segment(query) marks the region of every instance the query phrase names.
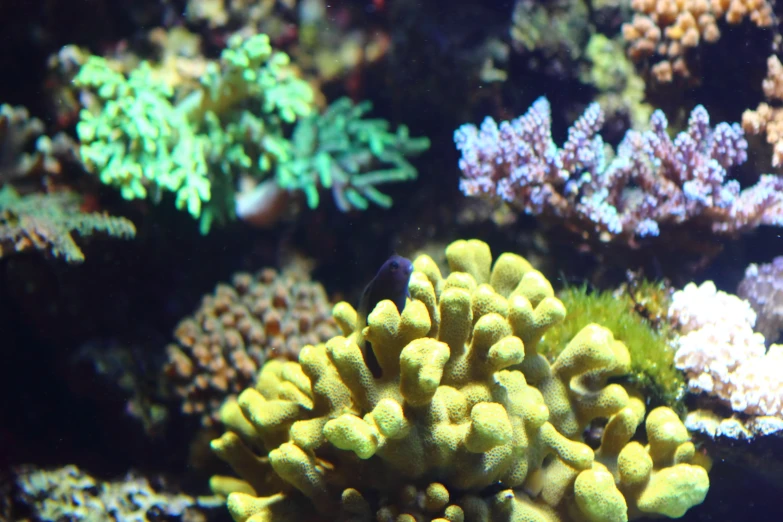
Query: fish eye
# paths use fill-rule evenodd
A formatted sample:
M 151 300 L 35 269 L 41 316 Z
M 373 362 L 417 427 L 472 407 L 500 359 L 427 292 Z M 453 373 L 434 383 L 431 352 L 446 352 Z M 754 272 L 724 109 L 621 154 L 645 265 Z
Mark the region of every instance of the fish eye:
M 392 261 L 392 264 L 391 262 L 390 266 L 392 270 L 397 270 L 399 267 L 399 263 L 396 261 Z

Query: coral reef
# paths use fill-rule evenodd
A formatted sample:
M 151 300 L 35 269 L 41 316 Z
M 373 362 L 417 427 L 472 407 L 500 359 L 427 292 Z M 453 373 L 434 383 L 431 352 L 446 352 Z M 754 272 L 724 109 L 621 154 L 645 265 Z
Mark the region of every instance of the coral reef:
M 122 217 L 112 217 L 105 213 L 88 213 L 80 211 L 81 199 L 77 194 L 66 192 L 55 192 L 47 194 L 33 194 L 21 196 L 9 185 L 5 185 L 0 191 L 0 258 L 15 252 L 20 252 L 33 249 L 61 258 L 70 263 L 78 263 L 84 261 L 84 255 L 71 234 L 75 232 L 81 236 L 88 236 L 97 232 L 118 238 L 129 239 L 135 237 L 136 229 L 132 222 Z
M 674 0 L 632 0 L 631 5 L 635 13 L 633 20 L 623 25 L 623 35 L 629 45 L 628 52 L 632 60 L 649 64 L 653 78 L 659 82 L 667 83 L 679 78 L 689 82 L 698 82 L 699 78 L 692 70 L 692 52 L 703 40 L 708 43 L 715 43 L 722 35 L 717 23 L 722 18 L 730 24 L 739 24 L 747 17 L 758 27 L 768 27 L 774 24 L 774 16 L 771 4 L 765 0 L 696 0 L 685 2 Z
M 704 500 L 709 484 L 705 459 L 697 453 L 684 426 L 673 411 L 662 406 L 650 412 L 646 420 L 647 447 L 631 439 L 646 415 L 643 400 L 619 384 L 609 384 L 607 379 L 626 374 L 630 367 L 629 350 L 606 329 L 593 323 L 580 330 L 551 366 L 536 350 L 542 335 L 567 315 L 548 281 L 523 258 L 506 252 L 493 263 L 488 244 L 475 240 L 454 242 L 445 249 L 451 273 L 445 278 L 430 256 L 417 257 L 409 287 L 411 298 L 401 315 L 392 301 L 381 301 L 369 315 L 366 328 L 357 332 L 357 313 L 348 303 L 337 303 L 333 313 L 344 334 L 322 345 L 303 348 L 297 362 L 269 361 L 263 366 L 257 385 L 224 406 L 221 416 L 230 431 L 211 443 L 214 450 L 245 480 L 213 476 L 212 490 L 228 494 L 228 507 L 237 522 L 300 520 L 397 520 L 556 521 L 567 520 L 622 521 L 650 514 L 678 517 Z M 584 429 L 595 419 L 608 419 L 600 445 L 595 451 L 581 441 Z M 374 379 L 359 344 L 368 339 L 383 373 Z
M 757 316 L 748 302 L 716 289 L 714 283 L 708 281 L 699 286 L 692 283 L 673 294 L 670 314 L 679 326 L 680 336 L 676 342 L 675 365 L 687 374 L 689 390 L 697 393 L 702 392 L 720 399 L 733 410 L 754 417 L 751 422 L 759 426 L 754 430 L 761 431 L 783 428 L 783 345 L 772 345 L 767 351 L 763 334 L 752 331 Z M 743 423 L 734 421 L 733 425 L 739 430 Z M 721 430 L 730 433 L 727 425 Z
M 167 346 L 168 360 L 165 371 L 178 396 L 183 399 L 182 410 L 185 414 L 200 415 L 204 425 L 210 425 L 218 420 L 218 411 L 223 402 L 254 383 L 258 369 L 269 358 L 296 359 L 302 346 L 324 342 L 338 333 L 337 326 L 330 314 L 330 304 L 322 286 L 310 280 L 308 271 L 295 266 L 280 274 L 273 269 L 264 269 L 254 275 L 247 273 L 235 274 L 231 285 L 219 284 L 213 294 L 205 296 L 199 308 L 192 317 L 180 322 L 174 333 L 178 343 Z
M 749 303 L 757 315 L 754 330 L 763 334 L 768 344 L 778 340 L 783 329 L 783 257 L 777 257 L 770 263 L 760 265 L 753 263 L 748 266 L 743 279 L 738 286 L 737 295 Z
M 522 117 L 499 124 L 487 116 L 480 128 L 470 124 L 463 125 L 454 134 L 455 143 L 462 154 L 459 164 L 462 175 L 459 186 L 464 194 L 500 201 L 528 214 L 537 216 L 576 232 L 587 242 L 623 242 L 635 248 L 645 238 L 661 236 L 671 241 L 679 235 L 691 242 L 695 230 L 721 235 L 733 236 L 763 224 L 779 226 L 783 221 L 783 178 L 764 174 L 756 185 L 741 191 L 738 181 L 728 179 L 729 169 L 747 160 L 747 143 L 738 124 L 721 123 L 710 128 L 708 112 L 700 105 L 691 112 L 687 129 L 672 139 L 667 132 L 668 123 L 662 111 L 656 111 L 650 119 L 650 131 L 629 131 L 618 148 L 616 156 L 608 161 L 600 131 L 604 116 L 598 104 L 592 103 L 569 130 L 567 142 L 559 149 L 552 140 L 550 106 L 546 99 L 540 97 Z
M 207 514 L 221 504 L 212 497 L 195 498 L 187 495 L 155 490 L 145 477 L 129 474 L 123 479 L 116 481 L 103 481 L 95 478 L 74 466 L 70 465 L 58 469 L 46 470 L 27 467 L 16 470 L 16 480 L 20 490 L 20 500 L 32 509 L 37 520 L 49 521 L 120 522 L 151 522 L 160 516 L 171 517 L 182 517 L 182 521 L 198 522 L 207 520 Z

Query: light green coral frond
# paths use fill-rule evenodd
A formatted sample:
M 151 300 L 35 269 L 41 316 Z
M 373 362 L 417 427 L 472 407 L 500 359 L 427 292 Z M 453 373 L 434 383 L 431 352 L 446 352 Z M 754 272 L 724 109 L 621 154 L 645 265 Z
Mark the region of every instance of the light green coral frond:
M 103 183 L 118 188 L 127 200 L 146 198 L 150 191 L 156 196 L 161 190 L 176 193 L 176 208 L 185 209 L 196 218 L 200 215 L 202 203 L 210 200 L 210 184 L 205 156 L 206 141 L 204 136 L 199 135 L 184 113 L 171 103 L 172 89 L 163 82 L 154 78 L 150 65 L 144 62 L 127 77 L 113 70 L 105 59 L 91 56 L 74 79 L 75 86 L 92 90 L 94 96 L 87 108 L 81 111 L 77 131 L 81 142 L 80 153 L 83 161 L 88 169 L 98 173 Z

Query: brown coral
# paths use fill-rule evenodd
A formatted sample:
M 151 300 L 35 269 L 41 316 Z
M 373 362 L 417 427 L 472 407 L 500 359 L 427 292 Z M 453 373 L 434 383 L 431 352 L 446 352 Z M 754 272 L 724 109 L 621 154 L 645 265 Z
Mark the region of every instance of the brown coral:
M 748 17 L 757 27 L 770 27 L 773 23 L 773 15 L 771 7 L 767 0 L 632 0 L 631 4 L 635 14 L 631 23 L 623 24 L 623 36 L 629 44 L 628 55 L 635 62 L 653 61 L 650 72 L 658 82 L 667 83 L 673 81 L 675 76 L 688 80 L 693 80 L 687 57 L 688 50 L 697 47 L 702 40 L 712 44 L 719 39 L 721 34 L 717 24 L 722 17 L 730 24 L 738 24 Z
M 750 135 L 766 134 L 766 141 L 773 146 L 772 167 L 779 167 L 783 161 L 783 107 L 774 107 L 767 103 L 761 102 L 755 111 L 747 110 L 743 113 L 742 120 L 743 129 Z M 768 58 L 767 64 L 768 70 L 766 78 L 762 81 L 762 87 L 768 101 L 773 102 L 783 101 L 783 65 L 777 57 L 773 55 Z
M 194 315 L 180 322 L 174 333 L 178 344 L 170 344 L 167 349 L 169 360 L 166 366 L 166 373 L 173 382 L 176 393 L 184 399 L 182 410 L 188 414 L 201 415 L 204 426 L 213 424 L 224 400 L 253 384 L 258 369 L 267 358 L 296 359 L 301 346 L 320 343 L 338 334 L 338 329 L 331 315 L 331 306 L 322 285 L 311 281 L 306 269 L 294 268 L 281 273 L 267 267 L 255 275 L 240 273 L 235 275 L 231 285 L 219 284 L 214 293 L 204 297 L 201 305 Z
M 66 191 L 58 191 L 46 194 L 35 193 L 22 196 L 8 184 L 0 190 L 0 258 L 16 253 L 31 250 L 36 250 L 64 260 L 70 263 L 79 263 L 84 261 L 84 255 L 74 239 L 73 234 L 83 237 L 98 233 L 103 233 L 116 238 L 130 239 L 135 237 L 136 231 L 134 224 L 128 219 L 97 212 L 93 213 L 83 212 L 81 208 L 82 200 L 78 194 Z

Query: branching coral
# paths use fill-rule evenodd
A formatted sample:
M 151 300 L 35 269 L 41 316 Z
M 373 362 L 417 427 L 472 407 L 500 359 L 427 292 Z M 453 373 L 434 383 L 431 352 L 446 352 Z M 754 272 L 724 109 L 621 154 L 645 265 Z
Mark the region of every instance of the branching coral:
M 67 192 L 56 192 L 48 194 L 32 194 L 21 197 L 9 184 L 0 190 L 0 258 L 11 253 L 33 249 L 47 253 L 71 263 L 84 262 L 84 256 L 71 234 L 75 232 L 82 236 L 87 236 L 97 232 L 105 233 L 113 237 L 124 238 L 134 238 L 136 230 L 133 223 L 123 217 L 115 217 L 99 213 L 85 213 L 80 210 L 81 201 L 78 195 Z
M 119 187 L 126 199 L 141 198 L 167 191 L 176 193 L 176 206 L 201 219 L 202 232 L 208 231 L 212 223 L 238 217 L 253 222 L 273 220 L 257 216 L 272 213 L 264 205 L 279 207 L 281 193 L 303 191 L 311 208 L 318 205 L 320 188 L 331 189 L 341 210 L 365 209 L 370 201 L 388 208 L 391 199 L 376 188 L 377 184 L 415 178 L 416 170 L 405 158 L 429 147 L 427 138 L 412 138 L 404 125 L 392 133 L 386 120 L 362 119 L 371 106 L 368 102 L 354 106 L 348 99 L 338 100 L 320 115 L 315 114 L 314 92 L 308 83 L 299 78 L 287 54 L 273 50 L 266 34 L 246 38 L 231 36 L 219 62 L 208 62 L 198 85 L 175 89 L 145 61 L 126 76 L 113 70 L 103 58 L 91 57 L 82 67 L 74 83 L 91 92 L 77 128 L 82 142 L 82 157 L 89 168 L 100 173 L 102 182 Z M 235 198 L 236 184 L 245 177 L 260 180 L 272 174 L 275 184 L 259 183 L 257 193 Z M 289 128 L 296 123 L 293 133 L 289 140 Z
M 203 425 L 211 425 L 216 421 L 219 409 L 223 402 L 254 383 L 258 369 L 267 358 L 282 358 L 295 359 L 303 346 L 323 342 L 337 334 L 337 327 L 329 313 L 330 305 L 322 286 L 311 281 L 306 270 L 295 267 L 279 274 L 274 269 L 265 269 L 255 275 L 241 273 L 234 276 L 232 285 L 220 284 L 212 295 L 205 296 L 200 307 L 193 316 L 180 322 L 175 331 L 178 343 L 169 345 L 166 372 L 177 393 L 183 399 L 183 412 L 201 416 Z
M 642 238 L 705 228 L 715 234 L 732 236 L 763 224 L 783 225 L 783 179 L 764 174 L 756 185 L 741 191 L 738 181 L 728 179 L 729 169 L 746 161 L 747 143 L 738 124 L 723 123 L 711 128 L 707 111 L 701 105 L 692 110 L 687 129 L 672 140 L 667 133 L 668 122 L 660 110 L 650 117 L 650 131 L 629 131 L 620 145 L 615 158 L 606 162 L 604 141 L 598 133 L 603 123 L 603 113 L 597 104 L 591 104 L 570 129 L 566 143 L 559 149 L 552 140 L 550 106 L 546 99 L 540 97 L 522 117 L 499 125 L 488 116 L 479 128 L 468 123 L 456 130 L 454 140 L 462 155 L 459 165 L 463 175 L 459 185 L 465 194 L 499 200 L 526 213 L 542 217 L 576 232 L 589 241 L 623 241 L 635 247 Z
M 750 135 L 766 134 L 766 142 L 773 146 L 773 150 L 771 163 L 773 167 L 780 167 L 783 163 L 783 107 L 780 107 L 780 103 L 783 99 L 783 65 L 775 55 L 768 57 L 767 66 L 767 75 L 761 84 L 767 101 L 773 104 L 761 102 L 755 111 L 748 109 L 742 114 L 742 127 Z
M 146 198 L 150 189 L 158 198 L 159 191 L 175 192 L 177 208 L 186 208 L 195 218 L 201 214 L 202 203 L 209 201 L 211 197 L 209 171 L 205 156 L 207 144 L 206 138 L 198 133 L 183 111 L 172 103 L 173 89 L 160 80 L 154 79 L 150 65 L 144 62 L 126 78 L 121 73 L 115 72 L 104 58 L 92 56 L 81 68 L 74 81 L 78 87 L 95 91 L 96 97 L 89 99 L 87 107 L 81 111 L 77 130 L 81 144 L 81 156 L 87 168 L 98 172 L 102 182 L 119 188 L 124 199 Z
M 366 102 L 356 105 L 347 98 L 342 98 L 331 104 L 324 113 L 300 120 L 295 129 L 289 147 L 278 157 L 276 176 L 278 184 L 286 190 L 302 190 L 306 196 L 309 207 L 314 208 L 319 204 L 319 186 L 330 189 L 339 208 L 343 211 L 354 209 L 367 209 L 368 201 L 387 208 L 392 204 L 391 198 L 379 191 L 375 186 L 385 183 L 415 179 L 418 171 L 407 161 L 406 156 L 422 152 L 430 146 L 428 138 L 410 138 L 406 125 L 402 125 L 394 132 L 389 132 L 389 122 L 379 119 L 364 119 L 364 115 L 372 109 L 372 103 Z
M 653 513 L 677 518 L 703 500 L 710 482 L 683 425 L 669 408 L 654 409 L 646 420 L 647 447 L 630 440 L 645 416 L 643 402 L 618 384 L 608 384 L 607 379 L 627 373 L 630 363 L 628 351 L 608 330 L 592 323 L 579 332 L 551 366 L 536 350 L 541 336 L 567 313 L 544 276 L 518 255 L 505 253 L 494 262 L 487 244 L 473 240 L 453 242 L 445 251 L 452 273 L 445 278 L 429 256 L 417 257 L 409 286 L 411 298 L 401 315 L 391 301 L 381 301 L 368 317 L 367 328 L 356 332 L 357 313 L 348 303 L 338 303 L 333 313 L 345 335 L 332 338 L 325 345 L 305 347 L 296 362 L 270 361 L 263 366 L 257 385 L 223 408 L 222 419 L 231 430 L 211 444 L 220 457 L 229 462 L 245 481 L 213 477 L 213 489 L 229 493 L 228 508 L 237 522 L 304 520 L 388 520 L 561 521 L 565 520 L 622 521 Z M 595 419 L 608 419 L 601 444 L 595 451 L 581 441 L 583 429 Z M 367 366 L 359 343 L 369 340 L 383 374 L 375 379 Z M 250 448 L 265 454 L 260 459 Z
M 771 4 L 765 0 L 694 0 L 685 2 L 676 0 L 632 0 L 631 5 L 636 14 L 631 22 L 623 25 L 623 34 L 629 45 L 628 54 L 634 62 L 650 62 L 652 75 L 659 82 L 671 82 L 676 77 L 691 81 L 699 81 L 693 74 L 688 54 L 703 41 L 714 44 L 720 37 L 719 21 L 722 17 L 730 24 L 740 24 L 747 16 L 757 27 L 768 27 L 773 25 L 774 17 Z
M 314 94 L 308 85 L 292 73 L 287 55 L 272 50 L 267 35 L 257 35 L 247 39 L 232 37 L 219 62 L 208 64 L 199 88 L 177 103 L 174 89 L 163 80 L 154 76 L 150 65 L 144 61 L 126 77 L 116 71 L 102 58 L 90 57 L 73 80 L 76 85 L 90 92 L 77 129 L 82 144 L 81 155 L 88 168 L 99 172 L 102 182 L 119 187 L 125 199 L 146 198 L 149 191 L 158 198 L 161 191 L 175 192 L 177 206 L 202 219 L 202 230 L 208 230 L 213 219 L 222 217 L 228 212 L 224 200 L 212 201 L 213 185 L 217 185 L 220 193 L 233 184 L 238 170 L 255 170 L 263 172 L 269 168 L 267 153 L 281 138 L 280 124 L 310 114 Z M 213 205 L 202 217 L 202 206 L 211 200 Z

